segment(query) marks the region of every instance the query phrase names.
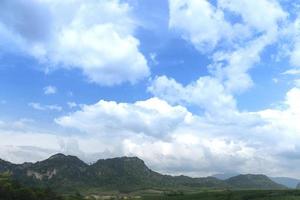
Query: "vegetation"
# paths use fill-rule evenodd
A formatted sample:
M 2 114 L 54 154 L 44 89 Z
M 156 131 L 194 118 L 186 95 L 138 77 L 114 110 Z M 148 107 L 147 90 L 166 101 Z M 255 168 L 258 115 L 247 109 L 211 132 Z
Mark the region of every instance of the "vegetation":
M 64 196 L 62 196 L 54 192 L 49 188 L 38 188 L 26 187 L 22 185 L 17 181 L 12 179 L 10 175 L 11 174 L 5 173 L 4 174 L 0 174 L 0 200 L 81 200 L 86 199 L 80 193 L 76 193 L 72 195 Z
M 153 196 L 149 196 L 142 198 L 145 200 L 199 200 L 253 200 L 300 200 L 300 191 L 294 190 L 258 190 L 236 191 L 232 191 L 229 190 L 225 191 L 217 191 L 205 192 L 193 194 L 181 194 L 175 195 Z
M 300 200 L 300 190 L 239 190 L 233 191 L 229 190 L 213 191 L 211 190 L 199 192 L 188 192 L 173 190 L 155 193 L 155 191 L 139 191 L 131 193 L 126 194 L 122 193 L 117 193 L 98 195 L 88 195 L 84 196 L 77 192 L 75 194 L 71 195 L 60 196 L 47 187 L 46 189 L 27 187 L 23 186 L 19 183 L 11 178 L 11 177 L 8 173 L 0 175 L 0 200 L 85 200 L 115 199 L 117 200 L 121 199 L 142 200 L 210 200 Z
M 194 178 L 183 176 L 173 176 L 163 175 L 153 171 L 146 166 L 143 160 L 136 157 L 124 157 L 98 160 L 95 164 L 89 165 L 85 163 L 75 156 L 68 156 L 61 154 L 57 154 L 43 161 L 35 163 L 25 163 L 19 165 L 0 160 L 0 172 L 10 172 L 13 178 L 25 185 L 31 187 L 50 188 L 57 192 L 65 194 L 71 194 L 77 191 L 84 193 L 96 193 L 100 191 L 114 191 L 122 193 L 130 193 L 136 191 L 151 189 L 156 190 L 177 190 L 178 188 L 185 192 L 204 190 L 241 189 L 285 189 L 285 187 L 274 182 L 264 175 L 241 175 L 225 180 L 220 180 L 214 177 Z
M 0 176 L 0 200 L 62 200 L 62 198 L 57 195 L 49 189 L 31 188 L 29 188 L 22 186 L 16 181 L 11 180 L 9 174 L 3 174 L 1 175 Z

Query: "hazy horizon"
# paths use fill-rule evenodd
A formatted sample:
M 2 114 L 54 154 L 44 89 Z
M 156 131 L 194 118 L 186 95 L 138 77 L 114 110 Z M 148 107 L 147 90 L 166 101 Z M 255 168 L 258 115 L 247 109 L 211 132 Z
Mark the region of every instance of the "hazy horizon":
M 181 174 L 196 177 L 222 173 L 263 174 L 270 176 L 300 178 L 300 131 L 300 2 L 289 0 L 141 0 L 1 0 L 0 8 L 0 158 L 15 163 L 43 160 L 56 153 L 74 155 L 87 162 L 93 162 L 98 159 L 125 156 L 136 156 L 144 160 L 151 169 L 163 173 L 176 175 Z

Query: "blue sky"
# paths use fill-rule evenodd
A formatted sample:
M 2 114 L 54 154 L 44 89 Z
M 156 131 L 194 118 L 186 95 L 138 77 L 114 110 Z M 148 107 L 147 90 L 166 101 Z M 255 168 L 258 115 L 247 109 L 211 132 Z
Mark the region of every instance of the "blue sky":
M 34 161 L 43 159 L 55 152 L 74 154 L 88 161 L 114 156 L 139 156 L 155 169 L 165 173 L 201 176 L 225 172 L 280 174 L 299 177 L 299 172 L 290 169 L 299 164 L 300 158 L 287 155 L 299 155 L 300 128 L 297 122 L 300 118 L 299 98 L 300 92 L 300 3 L 287 0 L 260 0 L 250 2 L 246 0 L 157 0 L 153 1 L 123 0 L 54 1 L 47 0 L 13 1 L 3 0 L 0 5 L 0 157 L 15 162 Z M 273 151 L 274 143 L 278 148 Z M 288 161 L 291 165 L 281 164 Z

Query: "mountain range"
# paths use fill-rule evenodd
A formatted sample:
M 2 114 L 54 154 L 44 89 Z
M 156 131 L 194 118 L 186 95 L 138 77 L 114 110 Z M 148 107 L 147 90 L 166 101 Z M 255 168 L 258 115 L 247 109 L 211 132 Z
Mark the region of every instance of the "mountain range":
M 255 175 L 251 174 L 243 175 L 239 175 L 223 180 L 213 177 L 192 178 L 187 176 L 173 176 L 160 174 L 148 168 L 142 159 L 135 157 L 123 157 L 107 159 L 101 159 L 93 164 L 89 165 L 74 156 L 60 154 L 56 154 L 45 160 L 33 163 L 14 164 L 0 159 L 0 173 L 10 173 L 13 178 L 28 186 L 41 187 L 49 187 L 58 191 L 68 191 L 97 189 L 103 191 L 109 191 L 116 190 L 122 192 L 127 192 L 146 189 L 175 189 L 179 188 L 183 190 L 200 189 L 286 189 L 286 187 L 273 181 L 268 177 L 264 175 Z
M 285 186 L 291 189 L 295 189 L 300 187 L 300 180 L 298 179 L 287 177 L 269 177 L 271 180 L 277 183 Z M 212 176 L 216 178 L 217 178 L 221 180 L 225 180 L 235 176 L 240 175 L 237 173 L 224 173 L 220 174 L 216 174 Z

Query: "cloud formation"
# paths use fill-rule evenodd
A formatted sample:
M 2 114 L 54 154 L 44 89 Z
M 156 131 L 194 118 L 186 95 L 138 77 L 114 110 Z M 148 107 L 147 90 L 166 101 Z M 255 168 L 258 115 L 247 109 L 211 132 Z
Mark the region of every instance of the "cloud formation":
M 79 69 L 85 74 L 89 81 L 102 85 L 113 85 L 125 82 L 135 83 L 149 75 L 150 71 L 145 58 L 139 50 L 139 41 L 134 35 L 137 24 L 132 16 L 130 6 L 126 3 L 122 3 L 118 0 L 106 1 L 100 1 L 92 0 L 86 1 L 80 0 L 70 1 L 72 0 L 62 1 L 57 0 L 51 1 L 47 1 L 32 0 L 28 1 L 16 0 L 5 0 L 0 2 L 0 35 L 1 39 L 0 43 L 11 46 L 20 52 L 32 56 L 45 65 L 51 70 L 56 68 Z
M 70 101 L 67 105 L 72 109 L 70 113 L 63 113 L 54 120 L 60 132 L 46 133 L 40 130 L 32 130 L 25 120 L 12 123 L 0 122 L 0 157 L 20 162 L 27 154 L 33 160 L 37 160 L 59 151 L 76 155 L 87 161 L 94 161 L 99 158 L 124 155 L 141 157 L 152 168 L 161 172 L 199 176 L 227 172 L 250 173 L 261 173 L 300 177 L 299 170 L 294 168 L 300 164 L 300 130 L 299 123 L 300 99 L 298 55 L 298 21 L 290 18 L 289 12 L 281 6 L 280 1 L 272 0 L 251 1 L 247 0 L 219 0 L 215 3 L 207 0 L 169 0 L 170 16 L 169 23 L 170 31 L 174 31 L 187 42 L 193 45 L 200 55 L 205 55 L 211 63 L 207 66 L 208 74 L 185 84 L 165 75 L 160 75 L 151 79 L 148 89 L 152 97 L 130 103 L 104 100 L 84 105 Z M 128 82 L 134 83 L 150 74 L 145 58 L 139 51 L 139 42 L 134 33 L 137 25 L 132 16 L 129 4 L 117 0 L 107 1 L 49 1 L 31 1 L 28 5 L 19 1 L 3 1 L 0 9 L 7 10 L 13 8 L 21 11 L 11 14 L 0 12 L 0 34 L 20 48 L 50 67 L 79 68 L 93 82 L 103 85 L 112 85 Z M 272 45 L 277 46 L 287 34 L 291 38 L 285 53 L 293 68 L 287 70 L 283 75 L 294 75 L 295 79 L 282 102 L 278 102 L 258 111 L 240 111 L 237 95 L 245 92 L 255 84 L 249 71 L 260 63 L 265 50 Z M 60 106 L 29 103 L 32 108 L 40 110 L 62 110 Z M 153 63 L 160 64 L 155 54 L 150 55 Z M 24 15 L 30 15 L 27 22 L 22 21 Z M 26 28 L 31 27 L 44 27 L 40 30 Z
M 51 95 L 56 94 L 57 90 L 57 88 L 53 86 L 49 85 L 50 86 L 47 86 L 43 88 L 45 96 L 46 95 Z
M 57 111 L 62 111 L 63 108 L 61 106 L 55 105 L 41 105 L 40 103 L 34 102 L 32 102 L 27 105 L 29 106 L 36 110 L 44 111 L 48 110 Z
M 109 102 L 102 100 L 93 105 L 84 105 L 82 109 L 68 116 L 66 116 L 56 119 L 57 123 L 65 127 L 76 128 L 87 133 L 104 134 L 142 134 L 161 137 L 161 133 L 166 133 L 170 132 L 182 123 L 187 123 L 191 120 L 191 114 L 183 107 L 179 106 L 173 107 L 158 98 L 154 98 L 144 101 L 139 101 L 133 104 L 125 103 L 118 103 L 111 101 Z
M 181 106 L 172 106 L 166 102 L 157 98 L 136 102 L 132 104 L 101 101 L 93 105 L 86 105 L 80 110 L 57 119 L 56 122 L 62 126 L 79 130 L 95 138 L 104 138 L 111 137 L 111 141 L 122 149 L 112 147 L 112 152 L 116 151 L 128 155 L 138 155 L 160 171 L 196 175 L 210 174 L 218 172 L 233 171 L 247 173 L 265 173 L 274 174 L 283 172 L 289 175 L 300 175 L 296 171 L 292 171 L 288 174 L 281 162 L 281 155 L 298 150 L 293 148 L 299 140 L 300 130 L 297 124 L 300 109 L 298 101 L 300 88 L 293 88 L 287 94 L 286 100 L 276 108 L 258 111 L 259 112 L 236 113 L 236 117 L 223 117 L 222 121 L 205 116 L 197 115 L 191 113 Z M 295 165 L 299 160 L 289 160 Z M 266 169 L 266 165 L 271 167 Z
M 299 154 L 300 129 L 298 125 L 300 108 L 299 101 L 300 89 L 295 87 L 288 92 L 285 100 L 276 107 L 255 112 L 237 112 L 235 117 L 225 117 L 221 120 L 204 115 L 195 115 L 182 106 L 173 106 L 158 98 L 153 98 L 133 103 L 120 103 L 102 100 L 95 104 L 84 105 L 76 111 L 60 117 L 55 120 L 65 130 L 77 131 L 79 134 L 71 135 L 46 133 L 38 129 L 32 129 L 29 121 L 11 123 L 1 122 L 0 127 L 1 132 L 0 139 L 0 145 L 3 150 L 3 158 L 20 162 L 25 161 L 24 155 L 29 155 L 32 160 L 38 160 L 56 152 L 63 152 L 76 155 L 89 162 L 105 157 L 126 155 L 131 156 L 138 156 L 146 161 L 149 166 L 161 172 L 175 174 L 185 174 L 195 176 L 201 176 L 224 172 L 257 173 L 265 173 L 271 175 L 275 175 L 279 173 L 283 175 L 299 177 L 299 172 L 293 167 L 299 164 L 299 160 L 295 155 Z M 290 165 L 285 165 L 286 161 Z

